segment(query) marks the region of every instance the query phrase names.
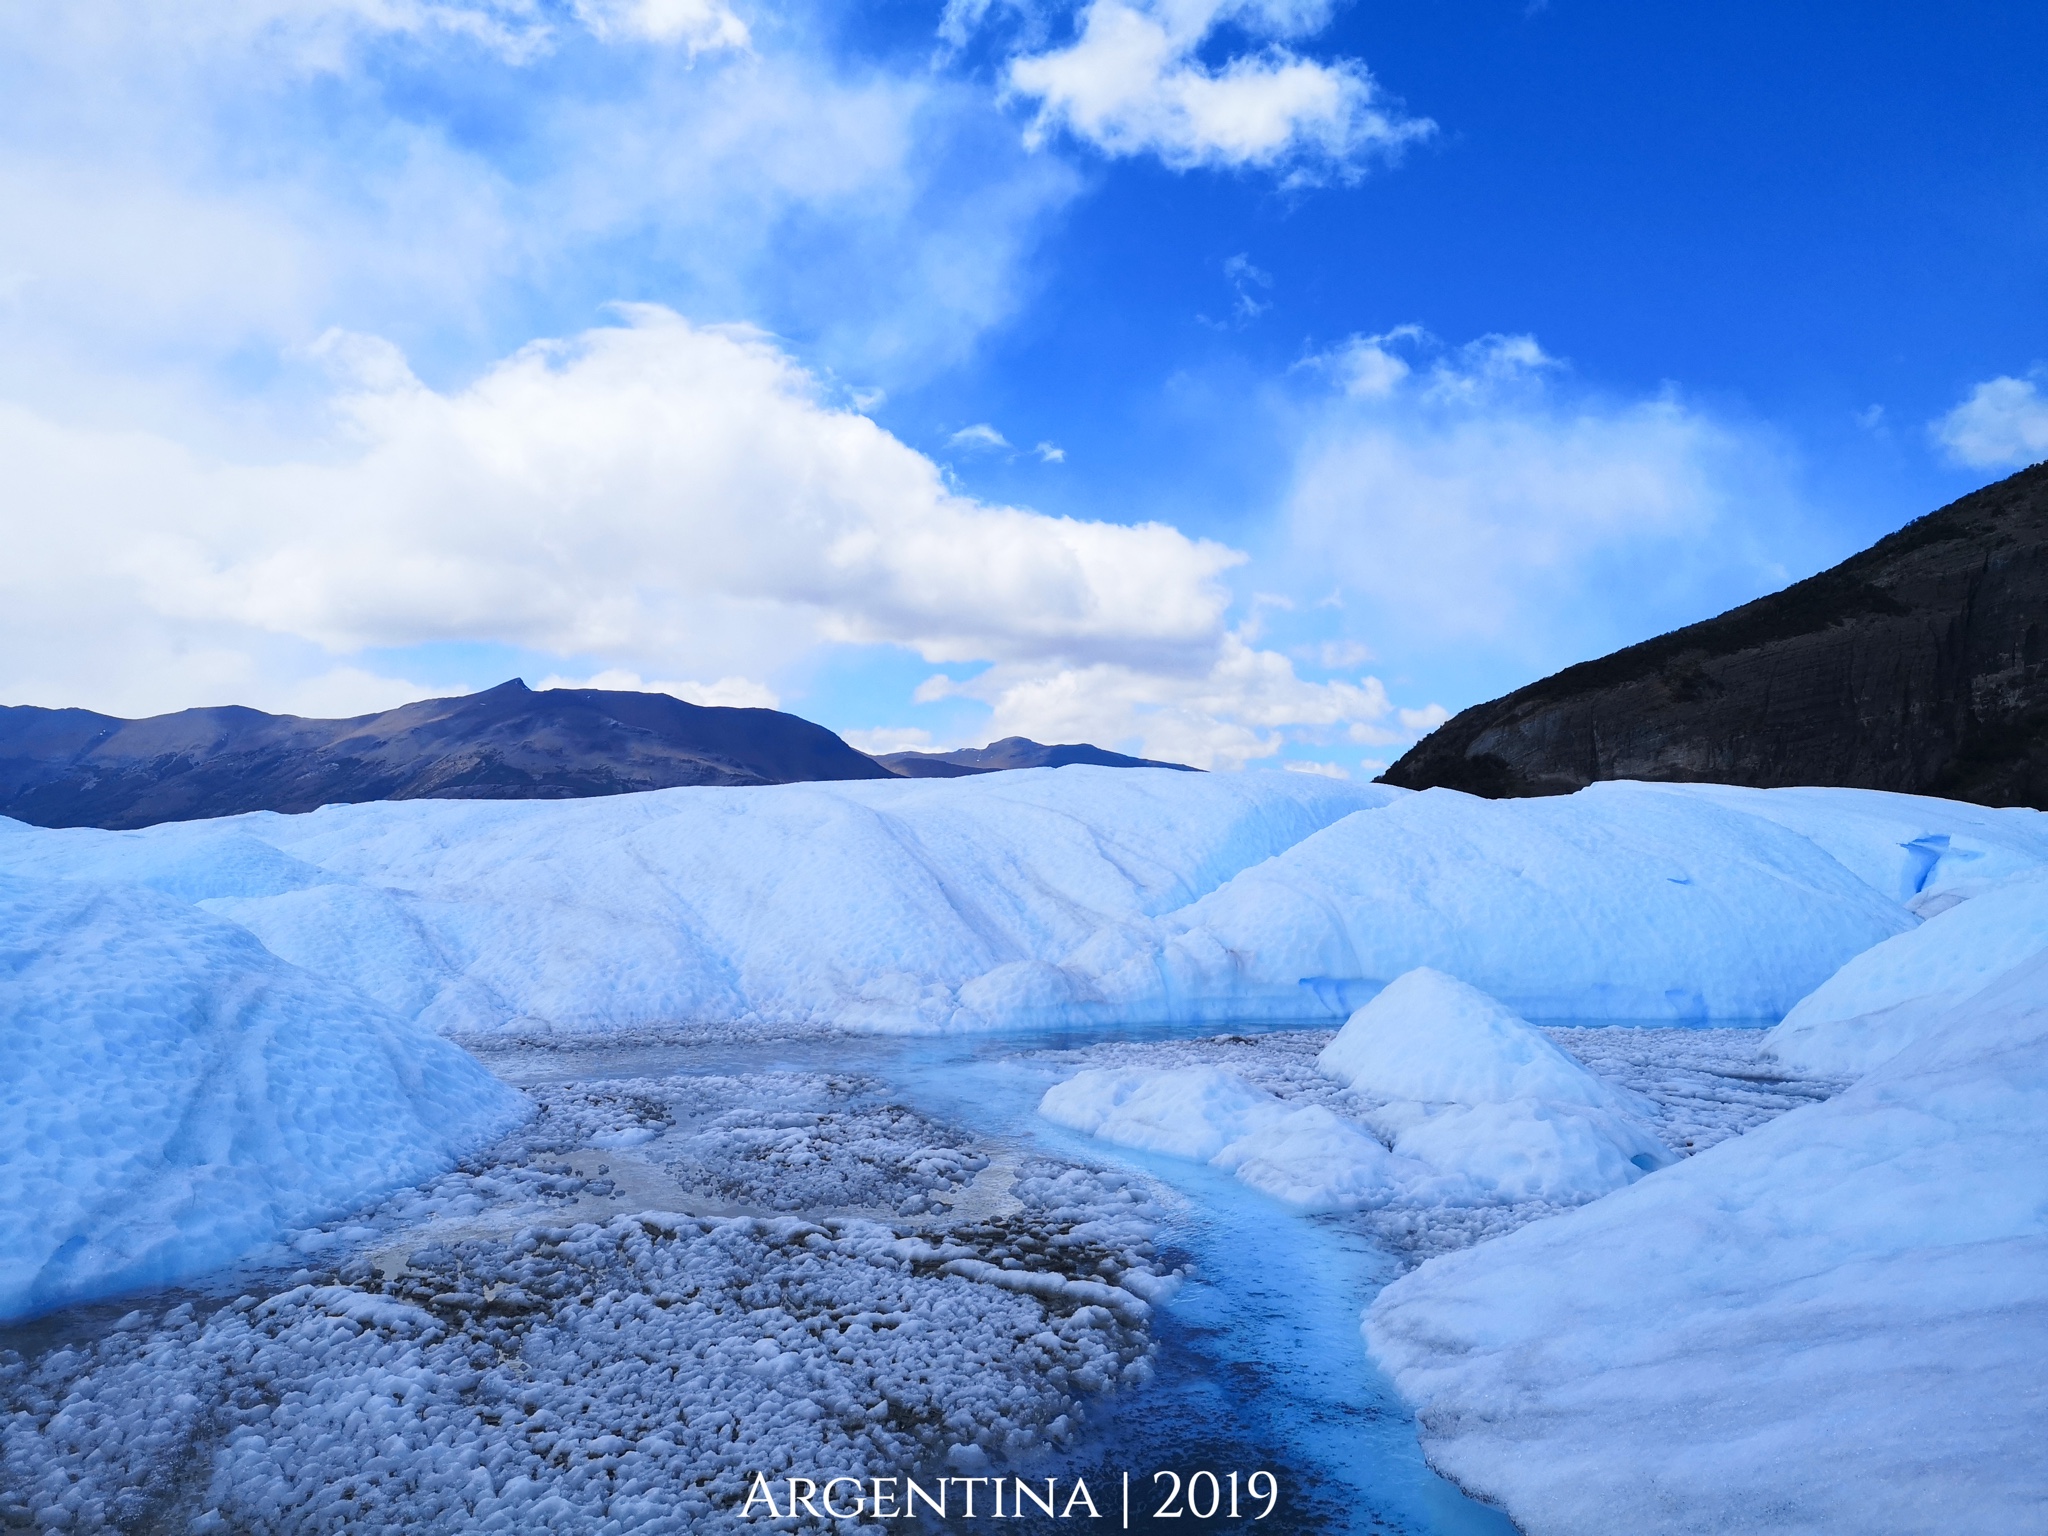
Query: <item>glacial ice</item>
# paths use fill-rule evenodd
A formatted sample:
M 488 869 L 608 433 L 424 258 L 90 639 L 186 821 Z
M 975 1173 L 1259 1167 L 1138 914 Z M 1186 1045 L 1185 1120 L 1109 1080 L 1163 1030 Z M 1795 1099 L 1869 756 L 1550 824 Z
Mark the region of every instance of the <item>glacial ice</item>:
M 1938 1018 L 1975 995 L 2020 962 L 2048 949 L 2048 872 L 2032 871 L 2012 876 L 1938 912 L 1921 925 L 1858 954 L 1793 1008 L 1768 1036 L 1767 1053 L 1788 1069 L 1812 1075 L 1855 1078 L 1879 1064 L 1925 1033 Z
M 1089 984 L 1133 1016 L 1266 1017 L 1345 1016 L 1397 976 L 1423 965 L 1457 976 L 1527 1018 L 1775 1019 L 1855 953 L 1914 925 L 1914 917 L 1806 836 L 1707 798 L 1642 789 L 1500 803 L 1434 789 L 1343 820 L 1246 872 L 1159 923 L 1152 947 L 1121 959 Z
M 1274 774 L 1206 775 L 1072 767 L 969 779 L 669 791 L 572 802 L 404 802 L 113 832 L 39 830 L 0 820 L 0 973 L 10 1074 L 0 1140 L 0 1311 L 17 1313 L 199 1272 L 311 1219 L 433 1174 L 508 1125 L 518 1102 L 434 1033 L 597 1037 L 722 1025 L 903 1030 L 1244 1017 L 1340 1020 L 1421 966 L 1461 978 L 1522 1019 L 1706 1021 L 1779 1017 L 1812 992 L 1808 1018 L 1850 1022 L 1902 1002 L 1929 1009 L 2011 954 L 2009 931 L 1965 952 L 2048 864 L 2043 817 L 1851 791 L 1723 791 L 1710 786 L 1609 786 L 1547 801 L 1495 802 Z M 1491 1202 L 1572 1202 L 1638 1177 L 1658 1138 L 1628 1105 L 1571 1104 L 1567 1097 L 1412 1099 L 1325 1086 L 1322 1095 L 1214 1084 L 1186 1131 L 1245 1182 L 1303 1206 L 1481 1211 Z M 1536 1070 L 1540 1052 L 1485 1071 Z
M 1775 1019 L 1854 955 L 1916 923 L 1903 902 L 1965 889 L 1976 876 L 2048 863 L 2039 816 L 1854 791 L 1709 792 L 1701 786 L 1608 786 L 1553 800 L 1496 802 L 1271 773 L 1212 775 L 1071 767 L 962 779 L 667 791 L 569 802 L 413 802 L 336 806 L 303 816 L 263 814 L 125 832 L 47 831 L 0 823 L 0 871 L 150 885 L 241 924 L 279 956 L 445 1033 L 604 1033 L 718 1022 L 891 1030 L 1200 1018 L 1342 1018 L 1403 972 L 1427 965 L 1463 978 L 1529 1019 Z
M 1320 1070 L 1354 1090 L 1347 1116 L 1324 1104 L 1294 1104 L 1219 1066 L 1088 1068 L 1045 1091 L 1039 1113 L 1054 1122 L 1116 1144 L 1214 1164 L 1289 1204 L 1316 1209 L 1347 1209 L 1398 1202 L 1450 1206 L 1529 1201 L 1569 1204 L 1597 1198 L 1675 1160 L 1648 1122 L 1650 1103 L 1597 1077 L 1491 998 L 1439 972 L 1420 968 L 1398 979 L 1352 1017 L 1316 1060 Z
M 346 987 L 314 977 L 274 957 L 244 929 L 145 887 L 0 875 L 0 1018 L 5 1024 L 6 1071 L 0 1085 L 0 1319 L 194 1274 L 229 1263 L 257 1242 L 431 1175 L 519 1122 L 525 1104 L 462 1051 Z
M 1317 1059 L 1325 1073 L 1379 1099 L 1465 1105 L 1530 1100 L 1640 1114 L 1642 1101 L 1600 1079 L 1487 994 L 1437 970 L 1420 967 L 1396 979 L 1371 1002 L 1357 1010 Z
M 1530 1536 L 1639 1532 L 2024 1530 L 2048 1505 L 2048 1406 L 2039 1379 L 2048 1346 L 2048 1145 L 2048 954 L 2034 955 L 1934 1021 L 1919 1038 L 1833 1099 L 1803 1107 L 1581 1209 L 1425 1264 L 1385 1290 L 1366 1315 L 1367 1340 L 1418 1413 L 1430 1460 L 1470 1490 L 1505 1507 Z

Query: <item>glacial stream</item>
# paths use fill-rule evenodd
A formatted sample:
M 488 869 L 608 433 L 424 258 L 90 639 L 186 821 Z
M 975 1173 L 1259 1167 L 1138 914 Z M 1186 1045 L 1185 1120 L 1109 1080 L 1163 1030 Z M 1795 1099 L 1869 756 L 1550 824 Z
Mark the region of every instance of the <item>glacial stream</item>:
M 1158 1471 L 1231 1473 L 1275 1472 L 1283 1494 L 1271 1517 L 1257 1523 L 1216 1519 L 1215 1527 L 1308 1532 L 1411 1532 L 1453 1536 L 1507 1536 L 1515 1527 L 1432 1472 L 1421 1458 L 1413 1418 L 1367 1356 L 1358 1319 L 1376 1291 L 1400 1272 L 1398 1263 L 1340 1217 L 1302 1215 L 1209 1166 L 1118 1147 L 1054 1126 L 1034 1113 L 1043 1090 L 1074 1069 L 1037 1057 L 1112 1040 L 1163 1041 L 1216 1035 L 1214 1022 L 1177 1028 L 1077 1030 L 913 1037 L 848 1037 L 599 1050 L 493 1052 L 486 1060 L 513 1083 L 773 1072 L 857 1072 L 887 1084 L 894 1097 L 931 1118 L 971 1131 L 994 1158 L 993 1175 L 1025 1151 L 1129 1170 L 1157 1184 L 1169 1214 L 1160 1245 L 1189 1268 L 1189 1280 L 1153 1314 L 1157 1374 L 1149 1385 L 1092 1403 L 1089 1431 L 1078 1444 L 1029 1468 L 1037 1478 L 1084 1476 L 1094 1491 L 1110 1488 L 1115 1522 L 1127 1472 L 1133 1529 L 1210 1528 L 1211 1522 L 1191 1518 L 1156 1526 L 1149 1516 L 1173 1487 Z

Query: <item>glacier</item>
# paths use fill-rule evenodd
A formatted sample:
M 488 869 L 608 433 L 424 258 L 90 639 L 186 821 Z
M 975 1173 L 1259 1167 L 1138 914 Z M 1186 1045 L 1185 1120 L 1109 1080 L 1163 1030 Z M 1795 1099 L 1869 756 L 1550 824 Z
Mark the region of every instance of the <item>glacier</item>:
M 1835 1098 L 1790 1113 L 1579 1210 L 1427 1263 L 1385 1289 L 1365 1319 L 1369 1345 L 1417 1411 L 1430 1461 L 1469 1490 L 1506 1508 L 1529 1536 L 1638 1532 L 2022 1530 L 2048 1507 L 2048 1410 L 2040 1379 L 2048 1342 L 2048 1157 L 2039 1129 L 2048 1113 L 2048 951 L 2023 960 Z
M 0 1020 L 4 1020 L 7 1072 L 0 1094 L 0 1320 L 184 1277 L 229 1263 L 259 1242 L 434 1174 L 520 1123 L 526 1102 L 458 1048 L 350 990 L 279 961 L 242 928 L 145 888 L 0 876 Z
M 1262 1021 L 1346 1029 L 1323 1046 L 1105 1047 L 1031 1102 L 1099 1142 L 1204 1162 L 1266 1197 L 1417 1237 L 1412 1269 L 1374 1304 L 1366 1336 L 1419 1415 L 1433 1461 L 1532 1530 L 1603 1529 L 1597 1509 L 1643 1511 L 1658 1528 L 1707 1530 L 1783 1510 L 1781 1528 L 1902 1530 L 1941 1507 L 1994 1527 L 2036 1498 L 2043 1410 L 2022 1369 L 2047 1354 L 2042 1154 L 2028 1137 L 2048 1105 L 2048 817 L 1875 792 L 1612 784 L 1549 800 L 1498 802 L 1269 773 L 1208 776 L 1072 767 L 970 779 L 676 790 L 571 802 L 403 802 L 105 832 L 0 825 L 0 1029 L 11 1061 L 0 1126 L 0 1317 L 190 1278 L 445 1171 L 516 1128 L 531 1106 L 458 1047 L 853 1030 L 872 1035 Z M 1677 1063 L 1691 1037 L 1726 1069 L 1629 1065 L 1632 1038 Z M 625 1124 L 589 1146 L 623 1158 L 646 1132 Z M 1826 1476 L 1825 1420 L 1856 1469 Z
M 276 955 L 444 1034 L 604 1032 L 722 1022 L 893 1030 L 1206 1018 L 1343 1019 L 1397 976 L 1423 965 L 1457 976 L 1529 1019 L 1777 1019 L 1855 954 L 1916 926 L 1905 870 L 2019 869 L 2048 863 L 2048 839 L 2029 818 L 1842 790 L 1780 806 L 1766 790 L 1732 802 L 1677 786 L 1604 786 L 1552 801 L 1490 802 L 1439 789 L 1420 794 L 1286 774 L 1196 775 L 1074 766 L 971 779 L 681 789 L 570 802 L 383 802 L 114 832 L 0 826 L 0 872 L 139 884 L 242 925 Z

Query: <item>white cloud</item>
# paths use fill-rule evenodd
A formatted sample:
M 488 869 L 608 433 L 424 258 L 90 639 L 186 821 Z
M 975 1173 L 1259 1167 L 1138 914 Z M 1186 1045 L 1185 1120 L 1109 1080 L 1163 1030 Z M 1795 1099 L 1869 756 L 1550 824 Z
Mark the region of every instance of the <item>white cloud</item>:
M 574 9 L 579 19 L 599 38 L 630 37 L 661 44 L 682 45 L 691 54 L 729 49 L 746 49 L 752 41 L 746 24 L 721 0 L 575 0 Z
M 1289 167 L 1299 180 L 1323 170 L 1354 177 L 1372 156 L 1391 158 L 1435 130 L 1428 120 L 1407 117 L 1387 102 L 1363 64 L 1346 58 L 1327 64 L 1298 56 L 1278 39 L 1318 30 L 1327 19 L 1328 6 L 1275 0 L 1088 0 L 1070 45 L 1012 59 L 1007 76 L 1011 91 L 1040 104 L 1031 132 L 1034 142 L 1062 129 L 1112 156 L 1155 155 L 1171 167 Z M 1266 43 L 1255 51 L 1238 53 L 1212 68 L 1202 51 L 1226 24 Z
M 1349 769 L 1335 762 L 1300 760 L 1292 760 L 1281 765 L 1288 771 L 1348 781 L 1352 776 Z
M 1063 463 L 1067 457 L 1064 449 L 1048 441 L 1040 441 L 1033 450 L 1044 463 Z
M 780 709 L 780 698 L 769 686 L 741 676 L 728 676 L 709 684 L 686 680 L 647 680 L 631 670 L 612 668 L 579 679 L 552 673 L 533 686 L 541 690 L 553 688 L 665 693 L 692 704 L 718 707 Z
M 2048 458 L 2048 393 L 2041 387 L 2048 382 L 2048 368 L 2036 368 L 2024 379 L 2004 375 L 1976 385 L 1968 398 L 1931 426 L 1935 437 L 1958 462 L 1977 468 L 2019 468 Z
M 437 376 L 457 376 L 527 336 L 581 322 L 620 292 L 657 293 L 701 316 L 754 320 L 812 338 L 813 356 L 870 392 L 920 381 L 959 357 L 1018 304 L 1031 248 L 1080 180 L 1059 158 L 1025 153 L 982 85 L 905 62 L 894 69 L 845 56 L 827 30 L 786 9 L 752 47 L 723 0 L 613 0 L 583 6 L 600 42 L 561 4 L 434 4 L 421 0 L 240 0 L 179 8 L 126 0 L 79 0 L 60 7 L 0 7 L 0 277 L 20 298 L 0 304 L 0 394 L 104 420 L 149 421 L 183 434 L 236 416 L 229 442 L 274 429 L 313 393 L 288 376 L 252 393 L 250 372 L 335 324 L 399 338 Z
M 839 734 L 857 750 L 876 756 L 901 751 L 932 751 L 932 737 L 929 731 L 917 728 L 882 727 L 878 728 L 850 730 Z
M 1235 767 L 1278 754 L 1292 731 L 1324 729 L 1387 719 L 1393 708 L 1379 680 L 1315 683 L 1299 678 L 1285 655 L 1253 647 L 1238 630 L 1224 633 L 1197 670 L 1150 669 L 1112 661 L 1054 666 L 997 664 L 968 682 L 928 679 L 920 698 L 970 697 L 992 706 L 991 738 L 1018 734 L 1045 742 L 1088 741 L 1104 746 L 1136 746 L 1142 755 L 1210 768 Z
M 37 656 L 71 647 L 103 697 L 137 692 L 136 673 L 162 667 L 183 686 L 245 686 L 281 644 L 301 659 L 437 641 L 489 641 L 561 656 L 591 656 L 641 677 L 722 676 L 722 684 L 656 684 L 737 703 L 756 677 L 822 641 L 894 642 L 935 661 L 991 659 L 1027 668 L 1109 665 L 1131 670 L 1200 666 L 1215 651 L 1230 599 L 1219 578 L 1244 557 L 1166 526 L 1084 522 L 977 502 L 950 491 L 938 467 L 863 416 L 825 404 L 817 381 L 763 335 L 743 329 L 694 327 L 663 309 L 636 308 L 626 324 L 527 347 L 460 391 L 436 392 L 417 381 L 383 345 L 329 340 L 327 355 L 355 369 L 332 441 L 279 463 L 220 462 L 158 435 L 64 426 L 16 408 L 0 408 L 0 453 L 10 465 L 9 560 L 0 569 L 10 693 L 31 685 Z M 170 665 L 163 643 L 134 644 L 137 624 L 218 659 Z
M 948 445 L 970 451 L 992 451 L 1009 449 L 1010 445 L 1000 432 L 988 423 L 976 423 L 955 431 L 948 439 Z
M 1294 558 L 1305 580 L 1335 578 L 1345 592 L 1363 598 L 1369 630 L 1415 645 L 1447 641 L 1498 645 L 1547 667 L 1672 624 L 1667 604 L 1697 602 L 1703 584 L 1753 595 L 1770 581 L 1743 530 L 1791 521 L 1790 476 L 1772 440 L 1693 408 L 1673 391 L 1620 400 L 1573 387 L 1567 371 L 1528 336 L 1490 336 L 1447 350 L 1413 326 L 1352 340 L 1309 363 L 1335 387 L 1312 407 L 1287 506 Z
M 1451 718 L 1451 712 L 1440 704 L 1432 703 L 1421 709 L 1404 708 L 1397 711 L 1397 717 L 1403 730 L 1417 736 L 1426 735 Z

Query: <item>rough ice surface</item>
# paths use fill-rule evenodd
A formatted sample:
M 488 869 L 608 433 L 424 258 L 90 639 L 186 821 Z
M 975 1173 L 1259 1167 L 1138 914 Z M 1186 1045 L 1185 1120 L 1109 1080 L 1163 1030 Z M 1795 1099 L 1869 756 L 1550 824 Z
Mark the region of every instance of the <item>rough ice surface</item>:
M 407 802 L 110 833 L 0 826 L 0 978 L 10 1064 L 0 1156 L 0 1287 L 16 1313 L 167 1280 L 236 1258 L 292 1274 L 243 1302 L 155 1295 L 112 1326 L 0 1362 L 5 1522 L 186 1530 L 713 1527 L 735 1466 L 846 1458 L 888 1467 L 1022 1455 L 1070 1435 L 1092 1396 L 1145 1378 L 1150 1219 L 1134 1183 L 1049 1160 L 1010 1162 L 850 1080 L 802 1074 L 535 1087 L 536 1120 L 485 1155 L 520 1103 L 432 1032 L 516 1040 L 1206 1019 L 1344 1019 L 1420 966 L 1460 978 L 1584 1065 L 1576 1079 L 1514 1029 L 1465 1007 L 1458 1048 L 1378 1065 L 1435 1075 L 1427 1098 L 1332 1081 L 1315 1066 L 1327 1034 L 1104 1046 L 1070 1055 L 1074 1124 L 1210 1162 L 1421 1267 L 1386 1294 L 1370 1335 L 1421 1412 L 1433 1456 L 1533 1529 L 2021 1528 L 2040 1504 L 2044 1328 L 2042 963 L 2027 960 L 2048 844 L 2042 816 L 1852 791 L 1610 785 L 1554 800 L 1495 802 L 1272 776 L 1066 769 L 959 780 L 670 791 L 581 802 Z M 1677 1024 L 1776 1019 L 1812 994 L 1765 1058 L 1756 1030 L 1574 1027 L 1598 1019 Z M 1658 1142 L 1687 1160 L 1644 1175 Z
M 1573 1161 L 1568 1178 L 1484 1177 L 1490 1157 L 1512 1175 L 1516 1126 L 1445 1150 L 1447 1164 L 1463 1162 L 1481 1176 L 1439 1168 L 1388 1149 L 1395 1132 L 1376 1129 L 1387 1104 L 1332 1080 L 1317 1063 L 1333 1036 L 1320 1030 L 1184 1040 L 1116 1042 L 1031 1057 L 1070 1075 L 1048 1092 L 1052 1120 L 1100 1135 L 1117 1088 L 1126 1093 L 1147 1083 L 1198 1082 L 1207 1073 L 1236 1084 L 1233 1095 L 1266 1105 L 1250 1117 L 1258 1124 L 1207 1159 L 1269 1196 L 1306 1210 L 1343 1213 L 1402 1263 L 1415 1263 L 1566 1210 L 1642 1176 L 1641 1167 L 1613 1168 L 1613 1145 Z M 1758 1058 L 1763 1033 L 1755 1029 L 1547 1028 L 1543 1035 L 1598 1066 L 1598 1075 L 1641 1108 L 1622 1144 L 1656 1147 L 1661 1163 L 1712 1145 L 1840 1090 L 1841 1082 L 1798 1077 Z M 1203 1119 L 1201 1095 L 1157 1090 L 1150 1107 L 1169 1135 L 1147 1125 L 1138 1134 L 1169 1156 L 1172 1142 L 1197 1150 L 1220 1139 Z M 1068 1096 L 1061 1090 L 1084 1077 L 1090 1084 Z M 1176 1109 L 1189 1123 L 1174 1125 Z M 1604 1160 L 1611 1178 L 1598 1178 Z
M 1341 1018 L 1404 972 L 1423 965 L 1457 976 L 1528 1018 L 1775 1019 L 1854 954 L 1914 925 L 1915 917 L 1807 837 L 1769 819 L 1694 796 L 1643 788 L 1522 801 L 1489 801 L 1434 789 L 1336 823 L 1170 916 L 1157 949 L 1129 957 L 1093 984 L 1138 1014 L 1295 1018 L 1310 1010 Z
M 563 802 L 418 801 L 330 807 L 301 817 L 260 814 L 126 832 L 11 828 L 0 840 L 0 868 L 145 881 L 242 924 L 285 960 L 349 984 L 443 1032 L 625 1029 L 720 1020 L 914 1028 L 1062 1017 L 1075 1004 L 1065 960 L 1180 907 L 1337 819 L 1402 797 L 1400 791 L 1278 774 L 1207 775 L 1078 766 L 962 779 L 683 789 Z
M 1013 1460 L 1073 1439 L 1092 1400 L 1149 1379 L 1148 1301 L 1168 1284 L 1151 1269 L 1156 1207 L 1128 1177 L 1037 1156 L 1016 1160 L 995 1199 L 975 1200 L 984 1158 L 948 1132 L 845 1075 L 761 1074 L 552 1084 L 532 1090 L 541 1113 L 487 1156 L 342 1222 L 295 1234 L 283 1260 L 309 1265 L 242 1296 L 155 1296 L 101 1330 L 29 1359 L 0 1352 L 0 1522 L 53 1528 L 290 1533 L 375 1530 L 675 1532 L 749 1528 L 736 1514 L 753 1473 L 868 1474 Z M 955 1203 L 906 1226 L 892 1212 L 933 1193 Z M 861 1207 L 835 1218 L 784 1213 L 794 1199 Z M 793 1136 L 767 1148 L 751 1135 L 777 1116 Z
M 144 887 L 0 876 L 0 1008 L 6 1063 L 0 1082 L 0 1318 L 197 1274 L 229 1262 L 281 1229 L 322 1219 L 442 1170 L 463 1153 L 506 1132 L 526 1110 L 522 1100 L 456 1047 L 351 990 L 284 964 L 242 928 Z
M 1943 1016 L 1919 1039 L 1834 1098 L 1792 1112 L 1576 1211 L 1426 1264 L 1386 1289 L 1367 1314 L 1367 1339 L 1418 1412 L 1432 1463 L 1508 1512 L 1528 1533 L 2005 1531 L 2035 1528 L 2048 1504 L 2048 1406 L 2040 1376 L 2048 1348 L 2048 1152 L 2048 955 L 2035 955 Z
M 1853 955 L 1916 924 L 1907 906 L 2048 861 L 2042 817 L 1856 790 L 1711 793 L 1698 786 L 1600 786 L 1570 797 L 1505 803 L 1268 773 L 1217 775 L 1072 767 L 961 779 L 676 790 L 567 802 L 403 802 L 330 807 L 305 816 L 254 815 L 117 833 L 0 826 L 0 871 L 144 884 L 244 925 L 277 955 L 446 1033 L 598 1032 L 733 1024 L 898 1029 L 1232 1017 L 1341 1019 L 1402 973 L 1426 965 L 1462 978 L 1529 1019 L 1776 1019 Z
M 1793 1071 L 1851 1078 L 1869 1070 L 1924 1034 L 1938 1018 L 1972 997 L 2018 963 L 2048 949 L 2048 873 L 2032 871 L 2007 878 L 1935 913 L 1921 926 L 1862 952 L 1795 1006 L 1769 1037 L 1768 1054 Z
M 1597 1198 L 1675 1160 L 1649 1123 L 1650 1102 L 1595 1075 L 1493 999 L 1440 972 L 1422 968 L 1400 977 L 1353 1016 L 1315 1059 L 1320 1071 L 1352 1090 L 1347 1115 L 1323 1103 L 1296 1106 L 1218 1065 L 1090 1067 L 1045 1091 L 1038 1111 L 1049 1120 L 1117 1144 L 1215 1164 L 1290 1204 L 1324 1210 L 1396 1203 L 1445 1206 L 1530 1202 L 1572 1204 Z
M 1920 911 L 2048 863 L 2048 818 L 2032 810 L 1991 808 L 1937 798 L 1889 792 L 1816 787 L 1762 789 L 1712 784 L 1642 784 L 1624 781 L 1593 786 L 1589 793 L 1612 795 L 1651 793 L 1692 797 L 1776 823 L 1811 840 L 1882 895 Z

